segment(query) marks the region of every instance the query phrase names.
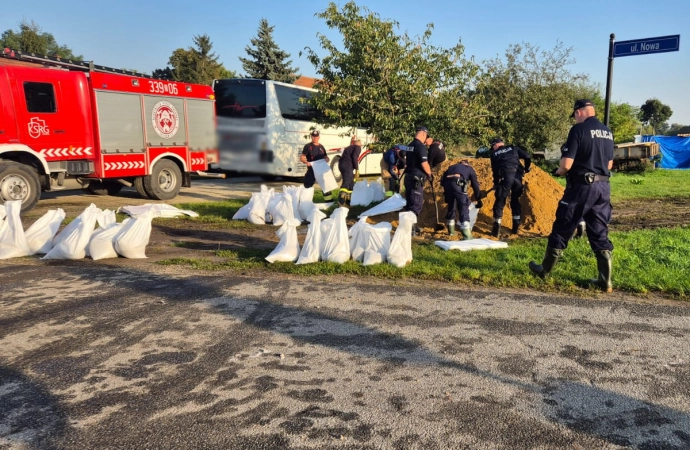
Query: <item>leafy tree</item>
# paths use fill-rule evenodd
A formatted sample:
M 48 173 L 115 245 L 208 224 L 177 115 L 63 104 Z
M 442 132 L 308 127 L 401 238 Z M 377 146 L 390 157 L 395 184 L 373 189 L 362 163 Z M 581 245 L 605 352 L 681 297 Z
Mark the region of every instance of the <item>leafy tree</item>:
M 199 84 L 210 85 L 214 79 L 227 78 L 235 76 L 233 72 L 226 70 L 222 64 L 218 62 L 218 57 L 212 51 L 212 42 L 207 34 L 193 37 L 194 46 L 187 49 L 177 48 L 172 54 L 169 59 L 168 66 L 162 69 L 157 69 L 153 71 L 152 76 L 164 79 Z
M 690 134 L 690 125 L 684 125 L 676 123 L 675 123 L 670 126 L 670 127 L 666 132 L 665 134 L 671 136 L 675 136 L 679 134 Z
M 634 142 L 634 136 L 639 133 L 641 124 L 638 118 L 639 114 L 639 109 L 627 103 L 616 103 L 612 102 L 610 106 L 609 126 L 614 135 L 615 143 Z M 596 111 L 599 119 L 603 121 L 604 109 Z
M 593 91 L 587 83 L 587 75 L 573 74 L 566 68 L 575 62 L 571 57 L 572 48 L 566 48 L 559 41 L 552 50 L 544 51 L 528 43 L 520 45 L 512 45 L 507 49 L 504 59 L 496 58 L 486 61 L 475 95 L 486 107 L 488 118 L 485 139 L 492 135 L 500 135 L 508 142 L 513 142 L 530 150 L 535 151 L 559 146 L 563 142 L 572 123 L 568 118 L 575 98 L 583 96 L 583 91 Z
M 482 126 L 480 105 L 467 95 L 478 69 L 477 65 L 463 58 L 464 47 L 459 43 L 449 50 L 429 45 L 433 27 L 430 23 L 422 37 L 412 39 L 406 33 L 400 36 L 396 33 L 399 23 L 384 19 L 351 1 L 339 9 L 334 2 L 316 16 L 324 20 L 329 28 L 337 30 L 342 36 L 342 50 L 326 36 L 318 33 L 320 44 L 326 55 L 322 59 L 312 48 L 306 47 L 307 57 L 321 77 L 317 84 L 318 93 L 312 97 L 312 104 L 323 113 L 320 123 L 326 126 L 333 125 L 354 127 L 363 126 L 385 144 L 409 141 L 416 125 L 424 124 L 429 128 L 431 135 L 440 137 L 450 144 L 463 141 L 464 135 L 476 135 Z
M 672 116 L 673 112 L 671 108 L 655 98 L 653 99 L 648 99 L 640 108 L 640 120 L 646 125 L 651 125 L 657 133 L 662 133 L 668 129 L 667 120 Z
M 281 50 L 275 42 L 272 34 L 275 27 L 269 25 L 268 21 L 263 18 L 260 21 L 257 37 L 250 40 L 252 46 L 246 46 L 245 49 L 250 58 L 239 58 L 243 66 L 249 77 L 291 83 L 296 79 L 296 73 L 299 69 L 290 67 L 292 61 L 287 59 L 291 55 Z
M 84 58 L 80 55 L 75 55 L 70 47 L 63 45 L 59 45 L 52 34 L 42 31 L 38 24 L 32 21 L 22 21 L 19 26 L 19 31 L 14 31 L 10 29 L 3 32 L 0 38 L 0 48 L 9 48 L 29 53 L 52 56 L 58 56 L 64 59 L 79 60 Z

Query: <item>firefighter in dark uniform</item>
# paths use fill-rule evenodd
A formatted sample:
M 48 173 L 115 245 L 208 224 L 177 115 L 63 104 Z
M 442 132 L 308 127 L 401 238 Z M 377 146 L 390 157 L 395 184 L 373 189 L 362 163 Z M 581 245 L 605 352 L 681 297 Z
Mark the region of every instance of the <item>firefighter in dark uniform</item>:
M 561 256 L 581 219 L 586 223 L 585 229 L 591 247 L 596 257 L 598 273 L 598 278 L 591 281 L 605 292 L 612 292 L 611 276 L 612 254 L 613 246 L 608 237 L 608 224 L 611 218 L 610 188 L 609 179 L 613 162 L 614 140 L 611 130 L 596 118 L 595 109 L 591 101 L 584 99 L 575 102 L 572 116 L 577 123 L 571 128 L 566 143 L 561 150 L 562 154 L 559 167 L 553 174 L 567 177 L 566 189 L 558 205 L 555 219 L 542 264 L 530 262 L 529 266 L 532 271 L 543 278 L 549 274 Z
M 324 159 L 327 163 L 330 160 L 323 145 L 319 144 L 320 134 L 319 130 L 313 130 L 311 133 L 311 143 L 306 144 L 303 149 L 302 153 L 300 157 L 300 161 L 308 166 L 307 172 L 304 177 L 304 188 L 312 188 L 316 180 L 313 169 L 311 166 L 311 162 Z M 323 192 L 324 201 L 330 201 L 332 198 L 332 192 Z
M 433 178 L 428 161 L 427 147 L 422 143 L 426 140 L 428 133 L 427 127 L 419 126 L 416 129 L 415 139 L 409 145 L 410 149 L 407 150 L 404 182 L 405 190 L 406 204 L 405 211 L 412 211 L 417 217 L 421 213 L 423 205 L 423 199 L 424 183 L 428 177 L 433 182 Z
M 342 206 L 349 202 L 348 198 L 351 196 L 354 185 L 354 178 L 359 176 L 358 167 L 358 162 L 361 151 L 361 141 L 352 137 L 351 145 L 345 148 L 338 162 L 338 167 L 342 176 L 342 182 L 338 199 L 339 204 Z M 356 171 L 356 175 L 352 173 Z
M 526 151 L 514 145 L 505 145 L 502 138 L 496 137 L 490 143 L 491 151 L 490 158 L 494 184 L 495 198 L 493 213 L 494 222 L 491 235 L 498 238 L 504 208 L 507 198 L 510 194 L 510 206 L 513 214 L 512 233 L 517 235 L 521 217 L 521 209 L 520 198 L 523 192 L 522 180 L 524 173 L 528 173 L 531 168 L 531 157 Z M 520 163 L 520 159 L 524 160 L 524 168 Z
M 450 166 L 443 175 L 441 182 L 444 189 L 445 200 L 448 205 L 448 210 L 446 216 L 447 225 L 450 237 L 455 235 L 455 225 L 456 213 L 459 213 L 459 223 L 462 236 L 466 240 L 472 239 L 470 221 L 469 206 L 470 208 L 469 187 L 471 185 L 476 202 L 476 207 L 480 209 L 483 205 L 480 196 L 480 188 L 475 171 L 469 164 L 467 160 L 462 160 L 461 162 Z

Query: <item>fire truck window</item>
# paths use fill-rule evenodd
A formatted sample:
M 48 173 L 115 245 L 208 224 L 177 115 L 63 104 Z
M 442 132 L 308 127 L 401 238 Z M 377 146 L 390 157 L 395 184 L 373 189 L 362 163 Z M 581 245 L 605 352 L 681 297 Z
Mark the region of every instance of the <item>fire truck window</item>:
M 53 85 L 49 83 L 24 82 L 24 89 L 28 112 L 37 113 L 56 113 L 56 103 Z

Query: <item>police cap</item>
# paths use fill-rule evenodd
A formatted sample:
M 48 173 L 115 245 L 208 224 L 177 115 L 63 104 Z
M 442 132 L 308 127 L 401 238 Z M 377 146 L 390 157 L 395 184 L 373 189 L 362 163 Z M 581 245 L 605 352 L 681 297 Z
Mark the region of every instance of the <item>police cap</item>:
M 573 111 L 570 117 L 574 117 L 574 114 L 576 110 L 583 108 L 587 106 L 594 106 L 594 105 L 590 100 L 586 99 L 578 99 L 580 100 L 576 100 L 574 104 Z
M 418 132 L 422 131 L 427 133 L 428 135 L 428 131 L 427 127 L 423 126 L 417 126 L 415 130 L 417 132 Z
M 502 143 L 503 141 L 504 140 L 500 137 L 494 137 L 490 142 L 490 147 L 492 147 L 496 144 L 498 143 Z

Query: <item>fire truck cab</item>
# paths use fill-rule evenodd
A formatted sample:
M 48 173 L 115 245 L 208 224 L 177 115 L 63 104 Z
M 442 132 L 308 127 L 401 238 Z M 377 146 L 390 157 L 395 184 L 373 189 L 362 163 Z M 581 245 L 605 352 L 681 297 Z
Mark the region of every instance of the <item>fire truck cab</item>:
M 212 176 L 204 171 L 217 156 L 213 89 L 208 86 L 152 79 L 142 75 L 83 62 L 63 61 L 57 58 L 25 54 L 5 49 L 2 57 L 47 64 L 54 67 L 35 67 L 0 65 L 0 203 L 12 200 L 23 200 L 22 212 L 35 207 L 42 191 L 82 188 L 99 195 L 115 195 L 125 186 L 133 186 L 142 197 L 157 200 L 173 199 L 183 187 L 191 186 L 191 173 Z

